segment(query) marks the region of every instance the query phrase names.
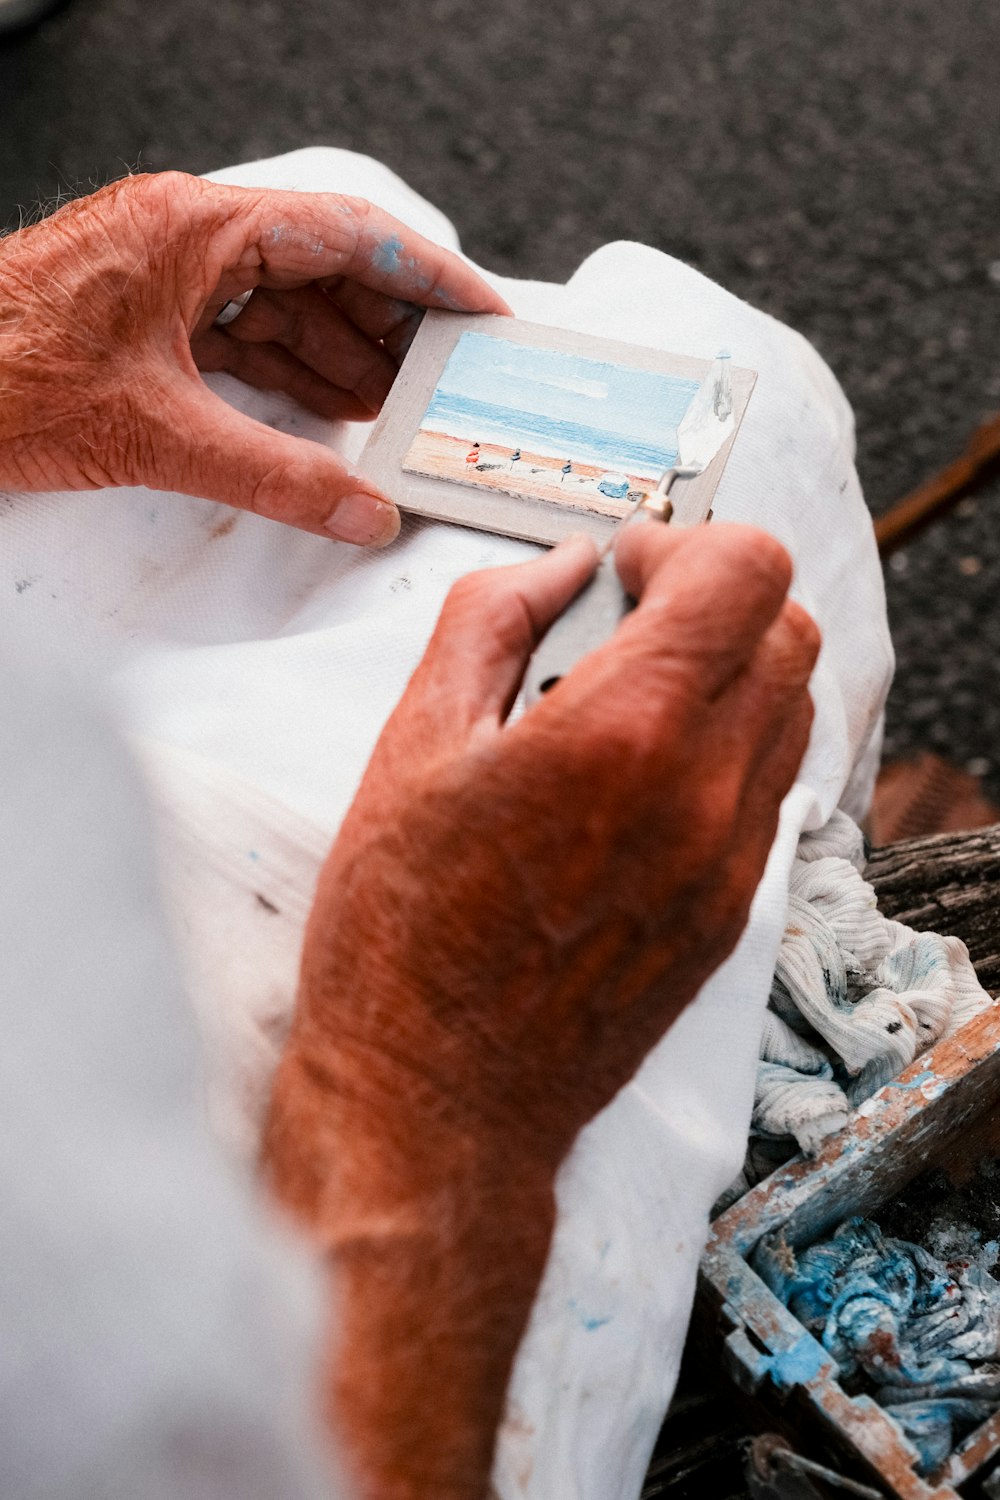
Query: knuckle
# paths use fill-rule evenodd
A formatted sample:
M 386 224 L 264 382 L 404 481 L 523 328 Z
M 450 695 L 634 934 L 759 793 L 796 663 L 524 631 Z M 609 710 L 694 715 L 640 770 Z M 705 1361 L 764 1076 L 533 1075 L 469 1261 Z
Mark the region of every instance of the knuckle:
M 131 191 L 135 196 L 153 198 L 164 196 L 171 196 L 184 189 L 192 180 L 189 175 L 177 169 L 168 169 L 162 172 L 138 174 L 126 179 Z
M 499 624 L 509 615 L 517 597 L 502 577 L 500 571 L 485 569 L 465 575 L 452 586 L 445 605 L 452 613 L 477 619 L 486 625 Z
M 509 651 L 530 649 L 534 636 L 530 615 L 521 593 L 503 575 L 504 569 L 485 569 L 466 575 L 455 583 L 450 590 L 441 613 L 441 626 L 447 632 L 473 633 L 487 650 L 491 644 L 502 654 Z
M 620 572 L 624 571 L 634 584 L 651 579 L 656 572 L 689 545 L 689 536 L 673 527 L 642 525 L 625 528 L 615 540 L 614 549 L 616 561 Z
M 689 754 L 684 735 L 674 723 L 666 723 L 656 703 L 632 701 L 625 712 L 620 700 L 589 707 L 584 715 L 574 706 L 573 718 L 560 739 L 562 762 L 571 763 L 574 776 L 587 795 L 598 788 L 614 792 L 632 817 L 642 808 L 641 817 L 678 843 L 704 837 L 716 844 L 728 816 L 720 793 L 706 789 L 704 775 Z M 678 807 L 684 806 L 683 820 L 678 819 Z
M 453 616 L 460 615 L 478 614 L 490 607 L 493 596 L 493 587 L 489 570 L 482 570 L 464 575 L 452 585 L 446 598 L 443 612 Z
M 728 778 L 718 777 L 696 779 L 687 789 L 685 799 L 686 817 L 689 821 L 692 840 L 702 852 L 702 859 L 705 866 L 713 865 L 728 847 L 734 836 L 738 798 L 736 790 Z
M 733 570 L 738 570 L 747 581 L 752 581 L 767 590 L 773 590 L 779 597 L 785 594 L 790 586 L 793 570 L 792 560 L 785 546 L 771 534 L 757 527 L 742 525 L 721 526 L 708 528 L 704 533 L 714 544 Z
M 762 681 L 775 701 L 795 703 L 804 698 L 818 655 L 820 643 L 819 632 L 803 611 L 799 619 L 783 612 L 776 629 L 771 632 L 770 638 L 761 655 Z
M 245 499 L 241 500 L 241 506 L 255 513 L 270 516 L 275 514 L 275 497 L 281 494 L 284 487 L 283 482 L 287 477 L 285 467 L 280 463 L 274 463 L 255 479 Z
M 815 662 L 822 644 L 822 636 L 819 628 L 812 616 L 799 603 L 789 600 L 785 607 L 785 617 L 803 657 Z
M 367 223 L 372 213 L 373 206 L 370 200 L 358 196 L 345 194 L 333 193 L 330 197 L 330 205 L 337 214 L 349 220 L 354 220 L 361 228 Z
M 646 706 L 624 707 L 620 702 L 612 706 L 605 697 L 589 695 L 586 700 L 567 705 L 560 717 L 565 721 L 560 726 L 561 754 L 565 767 L 595 787 L 613 783 L 633 787 L 651 778 L 658 768 L 660 740 Z M 554 709 L 559 706 L 554 695 L 549 701 Z
M 778 619 L 765 636 L 754 663 L 753 674 L 766 701 L 773 703 L 779 710 L 804 698 L 819 653 L 821 638 L 819 631 L 809 615 L 799 606 L 788 602 L 783 607 Z
M 148 209 L 159 210 L 166 204 L 172 204 L 183 195 L 189 195 L 199 180 L 179 170 L 171 169 L 160 173 L 137 174 L 124 178 L 117 186 L 121 196 L 127 202 Z
M 763 872 L 763 864 L 759 867 L 743 859 L 731 865 L 726 877 L 720 880 L 717 889 L 714 916 L 720 939 L 727 951 L 732 948 L 747 922 L 754 894 Z
M 799 702 L 794 733 L 794 748 L 797 755 L 797 763 L 800 762 L 808 744 L 815 716 L 815 703 L 807 691 Z
M 183 235 L 198 214 L 199 204 L 203 213 L 209 205 L 212 185 L 176 168 L 157 173 L 132 174 L 111 185 L 111 205 L 135 231 L 141 233 L 148 242 L 165 243 L 179 234 Z
M 751 566 L 762 583 L 773 588 L 776 593 L 784 595 L 790 586 L 793 570 L 791 557 L 784 545 L 769 533 L 757 529 L 747 528 L 746 537 L 746 563 Z

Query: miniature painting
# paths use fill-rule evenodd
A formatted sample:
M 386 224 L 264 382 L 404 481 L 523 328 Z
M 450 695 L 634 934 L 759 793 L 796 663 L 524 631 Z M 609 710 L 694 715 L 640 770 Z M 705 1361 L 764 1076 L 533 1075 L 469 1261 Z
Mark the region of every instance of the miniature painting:
M 401 466 L 408 473 L 552 503 L 563 508 L 620 518 L 642 500 L 677 459 L 677 429 L 699 387 L 698 380 L 465 330 L 449 356 Z
M 709 514 L 756 380 L 754 371 L 731 364 L 728 353 L 715 359 L 641 346 L 506 316 L 428 310 L 360 456 L 359 467 L 369 481 L 394 497 L 403 512 L 550 545 L 580 530 L 604 545 L 616 527 L 676 464 L 693 471 L 670 490 L 675 525 L 699 525 Z

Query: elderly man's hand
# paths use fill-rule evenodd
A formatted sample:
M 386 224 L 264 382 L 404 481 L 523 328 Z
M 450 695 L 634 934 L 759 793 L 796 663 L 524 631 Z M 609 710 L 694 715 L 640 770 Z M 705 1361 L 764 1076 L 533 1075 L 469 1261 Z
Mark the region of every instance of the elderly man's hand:
M 515 724 L 504 725 L 533 646 L 594 565 L 592 544 L 578 540 L 533 563 L 465 578 L 452 592 L 425 657 L 384 734 L 322 875 L 306 938 L 298 1014 L 274 1095 L 266 1158 L 279 1193 L 337 1262 L 343 1299 L 342 1353 L 329 1402 L 355 1455 L 366 1496 L 481 1496 L 509 1366 L 548 1247 L 555 1171 L 580 1128 L 611 1099 L 734 944 L 744 925 L 812 720 L 807 688 L 819 641 L 813 622 L 786 595 L 792 569 L 783 548 L 764 534 L 725 524 L 679 533 L 650 524 L 625 530 L 618 546 L 619 571 L 638 604 L 606 645 L 590 655 Z
M 258 387 L 284 391 L 326 418 L 367 419 L 379 411 L 424 306 L 503 313 L 507 306 L 459 258 L 426 240 L 364 201 L 332 195 L 249 190 L 217 185 L 179 173 L 131 177 L 62 208 L 50 218 L 0 241 L 0 489 L 40 490 L 143 484 L 224 501 L 320 534 L 365 544 L 389 541 L 399 528 L 396 507 L 324 446 L 276 432 L 236 412 L 208 390 L 198 371 L 227 371 Z M 251 299 L 235 320 L 219 328 L 214 320 L 226 303 L 253 288 Z

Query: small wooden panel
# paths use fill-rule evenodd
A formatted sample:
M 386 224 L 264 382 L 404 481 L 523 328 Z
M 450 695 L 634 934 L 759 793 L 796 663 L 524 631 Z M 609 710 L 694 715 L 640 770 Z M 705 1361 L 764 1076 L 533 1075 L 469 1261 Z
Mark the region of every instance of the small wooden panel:
M 427 311 L 358 463 L 367 477 L 395 499 L 402 511 L 550 545 L 573 533 L 588 532 L 600 543 L 614 534 L 619 518 L 600 515 L 584 509 L 408 472 L 403 465 L 447 361 L 463 333 L 474 332 L 510 342 L 702 382 L 713 362 L 499 316 Z M 677 484 L 672 492 L 675 525 L 696 524 L 706 519 L 757 377 L 753 370 L 732 368 L 734 429 L 699 477 Z

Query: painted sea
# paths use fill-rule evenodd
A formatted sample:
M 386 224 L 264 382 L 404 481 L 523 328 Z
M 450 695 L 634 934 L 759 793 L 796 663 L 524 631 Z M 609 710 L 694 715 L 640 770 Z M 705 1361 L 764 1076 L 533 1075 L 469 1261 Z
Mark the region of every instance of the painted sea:
M 402 467 L 408 471 L 615 516 L 627 513 L 677 457 L 677 427 L 699 385 L 694 381 L 467 331 L 458 341 L 442 373 Z
M 507 407 L 437 389 L 420 426 L 425 429 L 484 443 L 522 449 L 564 461 L 568 459 L 643 476 L 652 483 L 676 460 L 676 430 L 672 428 L 669 441 L 651 442 L 565 419 L 549 417 L 542 412 Z

